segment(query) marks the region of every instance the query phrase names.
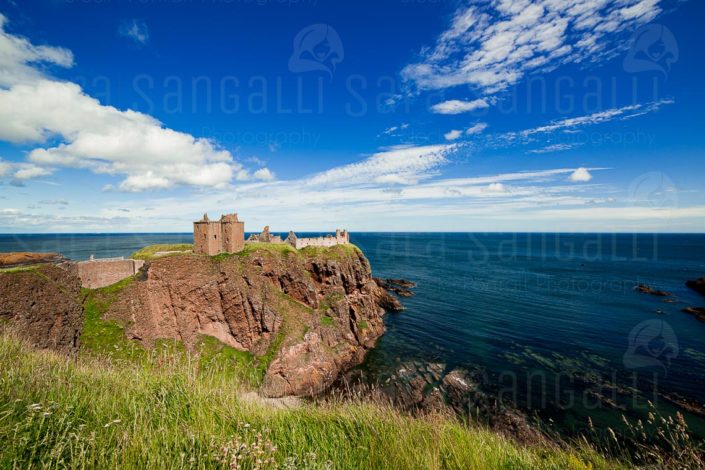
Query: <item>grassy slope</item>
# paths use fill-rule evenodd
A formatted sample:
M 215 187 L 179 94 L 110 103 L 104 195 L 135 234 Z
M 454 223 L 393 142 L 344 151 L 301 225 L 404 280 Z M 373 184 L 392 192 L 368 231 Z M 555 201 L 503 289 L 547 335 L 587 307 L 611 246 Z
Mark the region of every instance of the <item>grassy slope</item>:
M 521 447 L 489 431 L 464 427 L 445 417 L 410 418 L 382 406 L 355 403 L 308 405 L 292 409 L 278 409 L 242 398 L 243 386 L 237 376 L 223 373 L 219 366 L 207 367 L 189 354 L 179 355 L 157 348 L 138 362 L 118 361 L 84 355 L 74 360 L 46 352 L 33 352 L 11 336 L 0 336 L 0 442 L 11 443 L 0 447 L 0 467 L 52 466 L 130 468 L 219 467 L 240 448 L 237 440 L 250 446 L 239 451 L 241 468 L 257 468 L 256 459 L 272 459 L 279 466 L 294 463 L 298 468 L 388 468 L 605 468 L 609 465 L 593 452 Z M 253 446 L 263 449 L 261 454 L 251 450 Z
M 130 278 L 103 289 L 84 291 L 86 319 L 82 338 L 83 352 L 74 361 L 48 352 L 33 352 L 12 336 L 0 336 L 0 442 L 13 444 L 0 446 L 0 468 L 42 466 L 157 468 L 190 467 L 227 467 L 235 455 L 242 468 L 273 468 L 293 464 L 289 468 L 606 468 L 612 466 L 592 451 L 534 447 L 526 449 L 487 430 L 461 425 L 449 417 L 410 418 L 384 406 L 358 403 L 308 404 L 301 408 L 282 410 L 243 398 L 259 380 L 274 351 L 258 359 L 223 345 L 213 338 L 204 337 L 198 348 L 200 355 L 190 355 L 178 342 L 164 341 L 149 351 L 126 339 L 121 325 L 100 318 L 120 291 L 134 281 Z M 290 250 L 285 246 L 251 244 L 243 255 L 262 249 L 284 255 Z M 330 249 L 332 255 L 343 255 L 338 247 Z M 258 467 L 257 458 L 269 464 Z M 283 296 L 281 302 L 296 302 Z

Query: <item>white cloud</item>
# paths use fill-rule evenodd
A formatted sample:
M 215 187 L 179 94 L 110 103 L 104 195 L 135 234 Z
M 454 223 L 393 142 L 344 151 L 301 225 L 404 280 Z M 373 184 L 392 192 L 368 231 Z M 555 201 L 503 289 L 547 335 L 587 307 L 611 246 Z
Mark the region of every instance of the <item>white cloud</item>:
M 626 46 L 623 35 L 652 20 L 661 12 L 658 0 L 621 0 L 614 2 L 603 0 L 489 0 L 459 7 L 447 29 L 439 36 L 434 47 L 422 49 L 419 62 L 406 66 L 402 71 L 402 76 L 416 84 L 419 89 L 438 89 L 461 85 L 470 85 L 489 95 L 516 83 L 527 73 L 550 69 L 565 63 L 598 62 Z
M 49 169 L 29 164 L 31 165 L 22 165 L 14 174 L 14 179 L 24 181 L 38 177 L 50 175 L 53 172 Z
M 474 135 L 482 133 L 488 126 L 488 124 L 484 123 L 478 123 L 466 129 L 465 134 L 468 135 Z
M 42 165 L 84 168 L 100 173 L 128 175 L 119 188 L 130 191 L 167 188 L 180 184 L 200 186 L 222 186 L 229 182 L 234 171 L 240 168 L 229 152 L 218 148 L 215 143 L 163 127 L 159 121 L 147 115 L 129 110 L 121 111 L 113 107 L 105 106 L 82 92 L 79 86 L 71 83 L 46 80 L 38 80 L 31 84 L 17 85 L 8 90 L 0 90 L 0 138 L 13 142 L 42 142 L 54 137 L 60 137 L 63 142 L 53 147 L 36 148 L 29 153 L 30 161 Z
M 213 141 L 170 129 L 154 118 L 143 113 L 101 105 L 98 101 L 85 94 L 77 84 L 49 79 L 34 66 L 39 62 L 71 67 L 73 61 L 71 53 L 65 49 L 46 46 L 35 46 L 25 39 L 8 34 L 2 29 L 0 35 L 0 140 L 25 144 L 52 142 L 50 146 L 40 146 L 30 151 L 28 157 L 36 168 L 42 167 L 49 173 L 52 167 L 68 167 L 89 169 L 94 172 L 125 177 L 118 186 L 121 190 L 132 191 L 169 188 L 179 185 L 224 187 L 243 169 L 230 152 L 221 148 Z M 33 168 L 20 171 L 18 179 L 26 179 L 40 170 Z M 6 19 L 0 15 L 0 27 L 4 27 Z
M 487 100 L 483 99 L 477 99 L 471 101 L 449 100 L 436 104 L 431 107 L 432 112 L 440 114 L 457 114 L 474 111 L 474 110 L 488 108 L 489 104 Z
M 599 124 L 617 119 L 629 119 L 659 110 L 661 106 L 675 103 L 670 99 L 663 100 L 642 104 L 629 105 L 619 108 L 613 108 L 588 115 L 570 118 L 565 119 L 553 122 L 547 125 L 521 131 L 518 134 L 524 137 L 540 133 L 548 133 L 560 130 L 573 130 L 583 126 Z M 515 135 L 518 133 L 512 133 L 509 135 Z
M 529 153 L 539 154 L 556 152 L 569 150 L 576 147 L 576 144 L 562 143 L 557 144 L 553 144 L 537 149 L 529 150 Z
M 444 134 L 445 139 L 450 141 L 458 139 L 462 134 L 462 130 L 452 130 Z
M 591 180 L 592 176 L 590 172 L 585 167 L 580 167 L 570 174 L 569 180 L 573 182 L 587 182 Z
M 398 135 L 398 131 L 404 130 L 408 128 L 409 127 L 409 123 L 401 123 L 400 125 L 396 126 L 392 126 L 386 129 L 382 132 L 382 134 L 387 135 Z
M 3 177 L 10 173 L 11 169 L 12 168 L 10 163 L 4 162 L 0 157 L 0 177 Z
M 42 167 L 29 163 L 22 163 L 9 162 L 3 161 L 0 157 L 0 178 L 10 177 L 14 183 L 23 183 L 28 180 L 43 176 L 47 176 L 53 173 L 53 169 Z
M 506 188 L 504 184 L 497 182 L 493 182 L 495 183 L 490 183 L 486 189 L 487 191 L 497 193 L 501 193 L 506 192 Z
M 368 183 L 372 181 L 380 183 L 391 183 L 412 184 L 422 179 L 429 177 L 436 168 L 446 162 L 446 156 L 457 147 L 453 144 L 411 147 L 404 146 L 377 153 L 363 161 L 342 166 L 315 175 L 308 180 L 309 184 L 335 184 L 346 185 L 357 183 Z
M 29 64 L 42 63 L 70 68 L 73 64 L 73 55 L 69 50 L 58 47 L 52 47 L 44 45 L 36 46 L 30 43 L 27 39 L 9 34 L 4 29 L 8 19 L 0 12 L 0 86 L 4 87 L 10 85 L 35 79 L 42 74 Z
M 275 176 L 273 172 L 267 168 L 261 168 L 254 172 L 254 178 L 259 180 L 266 181 L 271 181 L 275 179 Z
M 141 45 L 145 44 L 149 41 L 150 35 L 148 27 L 144 21 L 135 19 L 123 21 L 118 29 L 118 33 L 122 36 L 127 38 Z

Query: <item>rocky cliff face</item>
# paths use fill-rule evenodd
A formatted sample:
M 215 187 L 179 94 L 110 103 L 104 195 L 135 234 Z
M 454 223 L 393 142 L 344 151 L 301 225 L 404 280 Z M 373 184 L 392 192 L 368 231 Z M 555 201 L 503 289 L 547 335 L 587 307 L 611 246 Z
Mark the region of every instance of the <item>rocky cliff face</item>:
M 83 322 L 83 311 L 81 301 L 81 286 L 76 267 L 74 263 L 61 263 L 56 265 L 48 264 L 17 271 L 0 273 L 0 319 L 4 320 L 18 333 L 35 346 L 43 349 L 48 348 L 70 353 L 78 349 Z
M 237 349 L 249 351 L 269 363 L 260 391 L 266 396 L 313 395 L 323 390 L 335 380 L 341 371 L 361 362 L 366 352 L 384 331 L 382 303 L 387 295 L 372 279 L 368 261 L 360 251 L 350 246 L 295 251 L 282 246 L 264 245 L 235 255 L 214 257 L 182 255 L 153 260 L 144 268 L 142 278 L 124 290 L 105 316 L 127 323 L 126 334 L 150 346 L 158 338 L 180 339 L 191 349 L 202 335 L 210 335 Z

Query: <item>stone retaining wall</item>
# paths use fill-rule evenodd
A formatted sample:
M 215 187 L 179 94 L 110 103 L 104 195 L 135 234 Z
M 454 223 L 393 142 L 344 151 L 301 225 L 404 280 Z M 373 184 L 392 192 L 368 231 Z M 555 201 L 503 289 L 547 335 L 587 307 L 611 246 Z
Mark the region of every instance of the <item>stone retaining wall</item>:
M 112 258 L 108 259 L 98 259 L 80 262 L 78 264 L 78 271 L 81 281 L 82 287 L 94 289 L 108 286 L 137 273 L 144 264 L 144 260 L 138 260 L 118 258 Z

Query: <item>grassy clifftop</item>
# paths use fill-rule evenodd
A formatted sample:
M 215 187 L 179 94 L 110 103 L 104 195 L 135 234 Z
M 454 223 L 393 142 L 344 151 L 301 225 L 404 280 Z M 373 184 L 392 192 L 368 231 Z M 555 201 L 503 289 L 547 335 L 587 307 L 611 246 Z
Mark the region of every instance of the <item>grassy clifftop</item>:
M 130 256 L 130 258 L 135 259 L 148 261 L 156 257 L 164 256 L 172 254 L 185 253 L 191 252 L 193 249 L 193 244 L 157 244 L 153 245 L 147 246 L 137 251 Z
M 34 352 L 12 336 L 0 336 L 0 441 L 13 444 L 0 447 L 0 468 L 52 467 L 147 468 L 482 468 L 544 468 L 567 469 L 614 468 L 614 464 L 585 449 L 563 450 L 552 447 L 525 448 L 489 431 L 464 426 L 446 416 L 407 417 L 381 405 L 355 403 L 302 404 L 288 409 L 255 398 L 235 375 L 222 373 L 225 362 L 206 367 L 186 353 L 176 354 L 166 348 L 155 348 L 140 362 L 115 361 L 90 355 L 71 359 L 47 352 Z

